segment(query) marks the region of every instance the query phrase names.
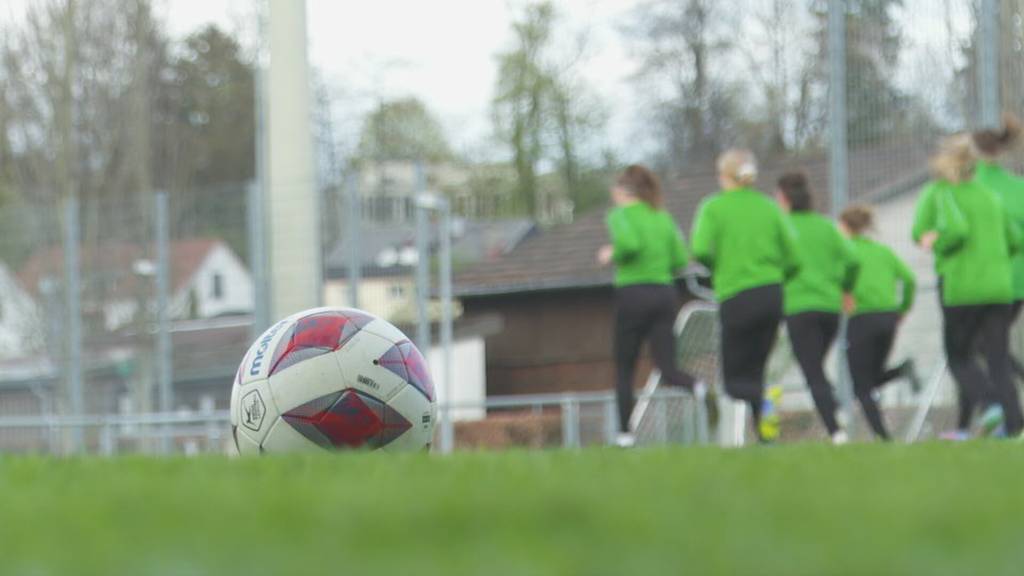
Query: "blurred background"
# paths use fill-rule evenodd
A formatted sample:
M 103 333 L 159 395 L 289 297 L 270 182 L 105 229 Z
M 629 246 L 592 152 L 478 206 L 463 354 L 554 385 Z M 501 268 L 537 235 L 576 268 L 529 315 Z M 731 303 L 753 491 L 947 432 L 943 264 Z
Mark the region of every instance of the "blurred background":
M 943 376 L 940 322 L 930 257 L 913 248 L 908 233 L 917 190 L 928 179 L 927 158 L 942 134 L 998 123 L 1003 109 L 1024 113 L 1024 0 L 601 0 L 432 2 L 307 0 L 293 3 L 306 21 L 281 33 L 269 0 L 7 0 L 0 10 L 0 451 L 223 452 L 230 440 L 226 412 L 235 371 L 248 345 L 282 312 L 273 299 L 290 285 L 280 266 L 293 263 L 324 305 L 361 307 L 405 329 L 428 355 L 448 415 L 442 447 L 577 446 L 604 442 L 613 436 L 610 271 L 598 267 L 609 179 L 627 163 L 653 165 L 666 182 L 669 208 L 687 233 L 698 201 L 717 189 L 713 159 L 731 145 L 749 146 L 760 156 L 765 190 L 784 169 L 802 168 L 810 175 L 822 211 L 833 214 L 850 201 L 876 204 L 879 236 L 911 262 L 921 279 L 918 304 L 901 333 L 894 360 L 910 355 L 936 384 L 934 397 L 922 398 L 899 386 L 885 392 L 891 420 L 906 426 L 921 403 L 934 405 L 921 422 L 923 436 L 943 430 L 954 394 Z M 774 361 L 773 376 L 786 390 L 784 438 L 825 438 L 783 341 Z M 273 72 L 274 36 L 308 48 L 308 69 L 293 77 Z M 715 356 L 713 322 L 698 322 L 681 344 L 681 356 Z M 274 121 L 274 103 L 297 95 L 298 124 Z M 700 441 L 700 431 L 668 424 L 658 441 Z M 304 228 L 274 217 L 295 208 L 314 214 L 319 224 Z M 289 233 L 310 233 L 318 249 L 294 250 Z M 298 159 L 276 166 L 272 158 L 290 150 Z M 829 361 L 843 390 L 839 360 Z

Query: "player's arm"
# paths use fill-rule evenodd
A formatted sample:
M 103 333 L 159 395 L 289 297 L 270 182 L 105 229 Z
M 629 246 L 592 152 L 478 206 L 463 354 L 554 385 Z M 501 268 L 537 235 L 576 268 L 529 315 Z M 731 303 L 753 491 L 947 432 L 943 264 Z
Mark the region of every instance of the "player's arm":
M 914 273 L 905 262 L 890 250 L 889 253 L 898 278 L 902 284 L 902 297 L 900 307 L 901 314 L 909 311 L 913 305 L 916 293 L 916 277 Z
M 935 252 L 941 254 L 950 254 L 960 249 L 966 241 L 970 231 L 968 222 L 957 203 L 950 189 L 946 188 L 938 191 L 936 201 L 937 206 L 936 223 L 936 229 L 938 235 L 934 243 Z
M 713 211 L 709 207 L 711 202 L 705 201 L 700 206 L 695 216 L 692 231 L 692 249 L 694 259 L 710 269 L 714 269 L 715 252 L 716 224 Z
M 608 226 L 613 248 L 612 259 L 615 263 L 620 264 L 627 262 L 637 255 L 640 250 L 640 240 L 636 230 L 626 217 L 622 210 L 613 210 L 608 217 Z
M 673 221 L 671 225 L 674 231 L 671 248 L 672 269 L 674 273 L 685 268 L 689 261 L 689 256 L 685 241 L 683 234 Z
M 857 257 L 851 241 L 846 238 L 836 229 L 835 234 L 838 248 L 837 251 L 837 259 L 841 264 L 842 270 L 841 287 L 844 292 L 851 292 L 856 283 L 860 270 L 860 262 Z
M 921 192 L 915 208 L 915 213 L 911 232 L 912 238 L 915 244 L 920 244 L 925 234 L 936 231 L 937 226 L 936 219 L 935 186 L 936 185 L 932 184 L 925 187 Z
M 780 209 L 776 208 L 775 212 L 777 224 L 780 261 L 785 279 L 789 280 L 795 277 L 799 273 L 801 265 L 798 244 L 796 238 L 796 233 L 792 226 L 791 222 L 785 217 Z

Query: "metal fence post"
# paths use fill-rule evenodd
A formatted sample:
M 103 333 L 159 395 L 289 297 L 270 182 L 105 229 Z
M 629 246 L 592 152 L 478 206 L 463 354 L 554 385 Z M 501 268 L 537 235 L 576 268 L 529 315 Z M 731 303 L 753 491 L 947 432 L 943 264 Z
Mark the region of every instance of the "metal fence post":
M 430 285 L 429 279 L 430 253 L 429 222 L 429 215 L 427 207 L 417 200 L 415 208 L 415 239 L 417 258 L 415 275 L 416 285 L 417 335 L 417 346 L 422 350 L 424 354 L 428 354 L 431 346 L 431 324 L 428 310 Z M 417 199 L 421 198 L 425 191 L 423 171 L 422 164 L 417 165 Z
M 580 447 L 580 431 L 579 402 L 574 398 L 568 397 L 563 400 L 561 405 L 562 415 L 562 429 L 563 447 L 568 449 Z
M 247 218 L 249 250 L 253 289 L 253 321 L 251 338 L 255 340 L 261 333 L 269 327 L 269 307 L 266 253 L 263 181 L 261 178 L 250 183 L 247 190 L 248 200 Z
M 615 444 L 619 428 L 617 406 L 615 397 L 610 395 L 604 402 L 604 425 L 605 443 L 608 445 L 613 445 Z
M 835 219 L 847 205 L 848 197 L 849 175 L 847 129 L 847 124 L 846 31 L 846 0 L 829 0 L 828 28 L 829 40 L 829 109 L 831 213 Z M 838 340 L 838 349 L 840 353 L 836 355 L 840 410 L 845 416 L 846 421 L 852 426 L 853 420 L 851 413 L 852 399 L 852 384 L 846 376 L 845 350 L 846 346 L 845 329 L 841 329 Z
M 452 256 L 451 235 L 452 227 L 450 206 L 443 197 L 440 201 L 441 218 L 440 241 L 440 288 L 441 310 L 440 343 L 442 349 L 444 377 L 443 382 L 445 401 L 450 405 L 453 401 L 453 317 Z M 451 452 L 454 446 L 454 427 L 452 410 L 447 410 L 447 418 L 443 421 L 442 440 L 442 452 L 447 453 Z
M 1000 121 L 1000 88 L 999 69 L 1000 53 L 1000 24 L 999 20 L 1000 0 L 982 0 L 978 16 L 977 53 L 978 60 L 977 73 L 979 108 L 979 123 L 982 128 L 996 128 Z
M 82 367 L 81 300 L 79 202 L 77 196 L 70 196 L 65 201 L 64 261 L 66 313 L 68 317 L 67 334 L 67 358 L 66 381 L 71 414 L 77 417 L 83 416 L 84 410 Z M 70 435 L 72 453 L 80 453 L 83 449 L 83 434 L 81 428 L 72 428 Z
M 157 259 L 156 276 L 157 308 L 157 348 L 156 352 L 157 382 L 159 393 L 159 408 L 162 413 L 170 413 L 173 408 L 173 375 L 169 299 L 170 269 L 168 210 L 168 196 L 166 192 L 161 191 L 156 193 L 156 255 Z M 160 440 L 161 452 L 167 454 L 171 448 L 170 429 L 164 426 Z
M 346 177 L 345 187 L 346 201 L 346 212 L 345 233 L 347 250 L 349 295 L 349 305 L 353 308 L 359 308 L 359 291 L 361 280 L 361 252 L 360 239 L 361 205 L 359 197 L 359 174 L 355 169 L 350 169 Z

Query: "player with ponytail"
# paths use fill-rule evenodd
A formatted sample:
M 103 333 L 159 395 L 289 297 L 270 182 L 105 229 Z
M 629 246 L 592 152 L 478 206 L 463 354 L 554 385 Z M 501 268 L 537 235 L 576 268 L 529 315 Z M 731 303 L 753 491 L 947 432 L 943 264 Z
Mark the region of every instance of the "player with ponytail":
M 747 150 L 733 149 L 721 155 L 717 163 L 721 191 L 704 200 L 697 211 L 692 232 L 693 256 L 711 270 L 714 290 L 720 306 L 722 365 L 727 394 L 750 405 L 759 439 L 771 442 L 778 434 L 777 416 L 761 419 L 766 407 L 765 393 L 765 370 L 783 315 L 783 283 L 797 273 L 799 266 L 796 244 L 792 229 L 779 208 L 768 196 L 754 188 L 758 173 L 755 156 Z
M 799 172 L 784 174 L 777 182 L 776 199 L 788 216 L 797 238 L 801 263 L 800 272 L 784 284 L 785 321 L 793 351 L 811 394 L 820 417 L 832 441 L 838 445 L 847 442 L 847 435 L 839 426 L 836 416 L 837 406 L 831 385 L 825 373 L 824 362 L 838 331 L 844 291 L 850 291 L 856 278 L 858 266 L 851 244 L 839 231 L 831 220 L 815 212 L 813 208 L 813 199 L 806 176 Z
M 920 388 L 912 360 L 907 360 L 896 368 L 886 369 L 886 363 L 894 342 L 899 324 L 913 304 L 915 293 L 915 276 L 908 266 L 888 247 L 872 240 L 866 234 L 873 226 L 873 211 L 868 206 L 854 205 L 844 210 L 840 217 L 840 227 L 851 240 L 855 256 L 859 264 L 859 272 L 846 304 L 847 312 L 850 316 L 847 328 L 847 359 L 856 397 L 861 405 L 866 419 L 877 437 L 888 441 L 889 435 L 876 402 L 874 394 L 886 383 L 901 377 L 909 379 L 914 389 Z
M 1007 434 L 1018 435 L 1024 424 L 1016 388 L 1012 379 L 1007 318 L 1011 316 L 1014 290 L 1011 257 L 1017 251 L 1020 242 L 1019 231 L 1010 221 L 997 194 L 974 180 L 977 158 L 971 136 L 958 135 L 946 139 L 931 162 L 935 178 L 922 192 L 918 202 L 912 234 L 915 241 L 934 254 L 940 282 L 944 319 L 944 339 L 949 366 L 958 385 L 960 408 L 956 437 L 962 438 L 968 435 L 972 417 L 977 410 L 999 405 Z M 983 370 L 975 357 L 980 351 L 985 357 L 988 370 Z M 982 424 L 995 420 L 985 417 Z

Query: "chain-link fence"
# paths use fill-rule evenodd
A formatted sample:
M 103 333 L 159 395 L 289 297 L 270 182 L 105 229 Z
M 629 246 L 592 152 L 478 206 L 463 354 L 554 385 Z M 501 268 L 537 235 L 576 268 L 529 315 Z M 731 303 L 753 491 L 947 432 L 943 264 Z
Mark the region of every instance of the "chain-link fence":
M 92 24 L 107 4 L 95 1 L 83 15 L 78 85 L 47 77 L 42 93 L 22 89 L 55 63 L 26 61 L 22 68 L 4 68 L 4 85 L 0 129 L 11 132 L 0 151 L 0 418 L 91 417 L 80 438 L 54 419 L 44 427 L 9 420 L 0 430 L 0 449 L 70 451 L 77 444 L 97 451 L 158 450 L 170 436 L 180 450 L 214 449 L 224 439 L 220 427 L 235 369 L 253 334 L 268 324 L 265 199 L 249 177 L 263 178 L 253 72 L 229 37 L 208 32 L 169 51 L 138 4 L 118 18 L 107 35 L 162 48 L 117 59 Z M 694 57 L 679 78 L 699 89 L 678 117 L 681 124 L 707 112 L 702 129 L 743 136 L 771 168 L 802 166 L 810 172 L 825 211 L 833 213 L 849 202 L 869 202 L 877 207 L 876 235 L 910 263 L 920 279 L 917 304 L 902 326 L 892 361 L 914 357 L 927 382 L 942 379 L 941 317 L 931 257 L 912 244 L 909 233 L 918 191 L 929 178 L 927 160 L 941 135 L 995 123 L 1004 109 L 1024 117 L 1024 0 L 733 0 L 713 3 L 687 0 L 687 18 L 711 14 L 718 20 L 671 57 Z M 454 446 L 484 445 L 492 433 L 531 439 L 494 445 L 585 445 L 605 437 L 608 399 L 554 397 L 522 408 L 487 403 L 486 341 L 496 328 L 486 322 L 459 322 L 460 306 L 450 298 L 449 273 L 508 255 L 537 231 L 533 218 L 566 221 L 573 210 L 563 197 L 537 213 L 516 218 L 515 194 L 503 179 L 514 172 L 510 166 L 468 168 L 452 161 L 424 162 L 385 158 L 354 164 L 347 179 L 331 173 L 318 198 L 322 219 L 324 304 L 360 306 L 398 325 L 422 346 L 456 413 Z M 775 380 L 785 385 L 793 439 L 820 435 L 806 391 L 783 342 L 771 369 Z M 909 425 L 920 398 L 898 383 L 881 394 L 896 432 Z M 921 427 L 926 437 L 948 427 L 956 394 L 946 376 Z M 705 325 L 700 338 L 683 340 L 685 357 L 712 362 L 713 325 Z M 772 121 L 753 128 L 728 116 L 748 105 Z M 682 131 L 681 141 L 724 147 L 727 143 Z M 166 195 L 136 189 L 138 181 L 166 184 Z M 151 433 L 178 425 L 199 427 L 184 434 Z M 846 386 L 838 359 L 828 360 L 836 381 Z M 1013 350 L 1024 357 L 1024 336 L 1017 331 Z M 1024 155 L 1006 158 L 1017 169 L 1024 167 Z M 16 36 L 21 43 L 39 40 L 28 31 Z M 735 87 L 752 98 L 737 103 Z M 714 370 L 702 369 L 705 381 L 715 380 Z M 678 181 L 699 181 L 684 171 Z

